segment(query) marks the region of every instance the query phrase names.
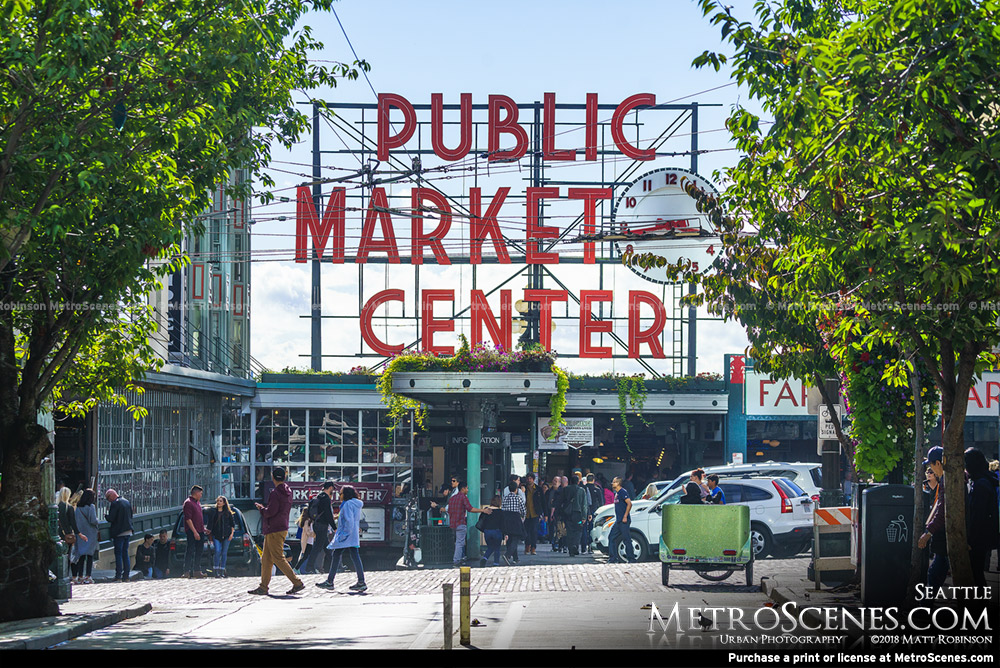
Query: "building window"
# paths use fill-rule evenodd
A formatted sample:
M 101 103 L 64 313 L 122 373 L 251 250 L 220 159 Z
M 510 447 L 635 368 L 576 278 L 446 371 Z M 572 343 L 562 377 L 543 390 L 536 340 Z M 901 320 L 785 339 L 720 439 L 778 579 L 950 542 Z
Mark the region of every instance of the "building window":
M 343 410 L 330 408 L 307 410 L 261 409 L 257 414 L 255 463 L 287 467 L 290 481 L 320 482 L 325 480 L 383 482 L 395 485 L 409 481 L 411 474 L 411 429 L 408 422 L 393 432 L 385 410 Z

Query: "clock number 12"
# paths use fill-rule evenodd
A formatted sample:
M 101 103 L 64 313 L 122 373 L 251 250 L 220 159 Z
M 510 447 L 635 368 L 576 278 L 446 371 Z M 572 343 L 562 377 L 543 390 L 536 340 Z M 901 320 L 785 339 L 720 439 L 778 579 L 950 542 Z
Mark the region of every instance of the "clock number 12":
M 665 175 L 666 177 L 666 185 L 677 185 L 677 173 L 669 173 Z

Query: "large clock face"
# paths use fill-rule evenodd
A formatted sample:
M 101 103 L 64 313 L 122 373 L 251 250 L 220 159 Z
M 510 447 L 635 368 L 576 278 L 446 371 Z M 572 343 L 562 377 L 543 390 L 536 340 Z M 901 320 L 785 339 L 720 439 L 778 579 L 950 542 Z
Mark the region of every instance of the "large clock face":
M 691 181 L 702 189 L 717 196 L 718 192 L 712 183 L 692 172 L 676 168 L 662 168 L 644 174 L 627 186 L 617 200 L 613 214 L 613 234 L 626 236 L 615 243 L 620 255 L 629 251 L 639 254 L 650 253 L 663 257 L 672 265 L 690 261 L 693 269 L 699 273 L 708 272 L 717 255 L 719 241 L 717 237 L 705 237 L 704 233 L 717 234 L 707 215 L 696 210 L 696 201 L 685 192 L 684 187 Z M 667 277 L 666 268 L 653 266 L 646 268 L 629 264 L 629 268 L 644 279 L 659 283 L 674 283 Z

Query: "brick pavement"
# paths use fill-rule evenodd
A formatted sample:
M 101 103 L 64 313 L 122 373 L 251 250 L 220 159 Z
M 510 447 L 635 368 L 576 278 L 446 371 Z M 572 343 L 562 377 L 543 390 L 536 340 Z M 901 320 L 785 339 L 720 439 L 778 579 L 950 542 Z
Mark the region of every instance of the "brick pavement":
M 533 565 L 522 555 L 522 565 L 508 567 L 472 568 L 471 590 L 477 596 L 522 592 L 567 593 L 582 592 L 662 592 L 659 562 L 649 562 L 632 564 L 574 563 L 567 556 L 567 563 L 559 565 Z M 237 602 L 252 599 L 246 592 L 256 584 L 258 578 L 233 577 L 224 579 L 209 578 L 196 580 L 178 579 L 140 581 L 127 583 L 113 582 L 73 587 L 73 599 L 121 598 L 125 596 L 151 602 L 153 606 Z M 452 582 L 458 592 L 459 571 L 455 569 L 410 571 L 374 571 L 366 574 L 370 594 L 381 596 L 440 595 L 442 583 Z M 809 559 L 803 557 L 794 559 L 767 559 L 755 565 L 755 586 L 747 588 L 742 573 L 734 573 L 729 580 L 719 583 L 709 582 L 688 571 L 671 572 L 671 588 L 683 589 L 692 585 L 712 587 L 715 591 L 758 592 L 761 577 L 793 576 L 803 578 Z M 307 588 L 297 596 L 306 599 L 331 595 L 314 586 L 324 575 L 302 576 Z M 290 585 L 280 574 L 271 581 L 271 594 L 282 595 Z M 352 572 L 338 574 L 337 588 L 344 593 L 355 580 Z

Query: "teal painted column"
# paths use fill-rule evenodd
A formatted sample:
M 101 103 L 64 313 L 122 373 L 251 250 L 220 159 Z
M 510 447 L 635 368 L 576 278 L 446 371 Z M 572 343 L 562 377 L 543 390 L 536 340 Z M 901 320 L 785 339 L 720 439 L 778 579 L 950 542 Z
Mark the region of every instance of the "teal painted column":
M 467 472 L 466 479 L 468 486 L 468 497 L 472 506 L 478 508 L 481 504 L 481 444 L 483 421 L 481 406 L 479 400 L 471 403 L 465 412 L 465 419 L 467 442 Z M 480 539 L 479 532 L 474 528 L 479 516 L 474 513 L 469 513 L 467 520 L 468 525 L 467 544 L 467 553 L 470 560 L 478 559 L 480 553 L 479 548 Z
M 744 356 L 726 354 L 725 359 L 725 378 L 728 395 L 728 405 L 725 444 L 725 455 L 726 463 L 732 463 L 734 453 L 742 454 L 744 462 L 748 462 L 747 453 L 747 418 L 744 405 L 744 373 L 747 366 Z

